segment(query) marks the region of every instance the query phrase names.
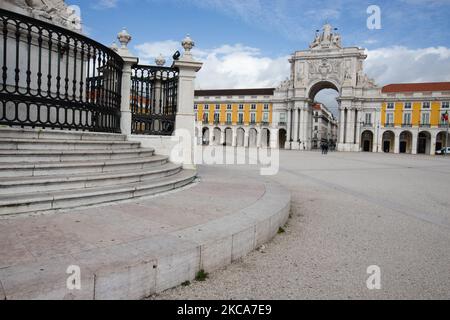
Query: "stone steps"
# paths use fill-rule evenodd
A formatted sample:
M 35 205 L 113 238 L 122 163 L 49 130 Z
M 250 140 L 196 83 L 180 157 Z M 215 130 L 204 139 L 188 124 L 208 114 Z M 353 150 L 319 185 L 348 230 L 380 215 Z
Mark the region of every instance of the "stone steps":
M 10 215 L 41 212 L 64 209 L 69 209 L 148 196 L 172 190 L 187 185 L 196 179 L 196 171 L 184 171 L 180 165 L 170 163 L 167 156 L 154 155 L 154 149 L 142 149 L 140 143 L 127 141 L 125 136 L 121 135 L 43 130 L 37 131 L 0 128 L 0 215 Z
M 42 176 L 6 178 L 0 178 L 0 188 L 1 192 L 0 199 L 5 195 L 32 192 L 45 192 L 67 190 L 72 190 L 115 185 L 142 182 L 154 180 L 163 177 L 167 177 L 179 173 L 183 168 L 179 165 L 168 163 L 166 164 L 145 170 L 117 171 L 107 172 L 96 174 L 88 173 L 73 175 L 56 175 L 50 176 L 46 175 Z
M 125 142 L 127 140 L 125 135 L 118 134 L 102 133 L 98 133 L 75 131 L 46 130 L 19 129 L 10 128 L 0 128 L 0 137 L 7 139 L 39 139 L 43 140 L 47 139 L 54 140 L 67 140 L 90 141 L 109 141 L 113 142 L 117 141 L 121 141 Z
M 0 137 L 0 150 L 57 150 L 61 151 L 78 150 L 112 150 L 135 149 L 139 148 L 140 144 L 136 142 L 122 141 L 95 141 L 93 140 L 87 141 L 47 139 L 11 139 Z
M 68 209 L 77 208 L 105 203 L 121 201 L 136 198 L 154 195 L 160 193 L 170 191 L 187 185 L 194 181 L 196 177 L 196 172 L 191 170 L 184 170 L 174 175 L 155 180 L 138 183 L 122 184 L 106 187 L 101 187 L 81 189 L 47 193 L 43 192 L 33 193 L 18 194 L 0 197 L 0 215 L 11 215 L 29 213 L 43 212 L 60 209 Z
M 69 151 L 47 150 L 0 150 L 0 163 L 11 162 L 15 163 L 16 162 L 22 163 L 29 162 L 33 163 L 40 162 L 54 162 L 77 161 L 82 161 L 88 158 L 91 160 L 111 160 L 131 158 L 150 157 L 154 155 L 154 149 L 140 149 L 108 150 L 77 150 Z
M 42 176 L 65 175 L 74 175 L 86 173 L 94 173 L 115 172 L 119 170 L 126 171 L 152 168 L 166 164 L 168 161 L 168 157 L 164 156 L 152 156 L 150 157 L 139 158 L 99 161 L 92 160 L 72 162 L 43 162 L 34 164 L 32 163 L 0 163 L 0 178 L 9 177 L 25 177 Z

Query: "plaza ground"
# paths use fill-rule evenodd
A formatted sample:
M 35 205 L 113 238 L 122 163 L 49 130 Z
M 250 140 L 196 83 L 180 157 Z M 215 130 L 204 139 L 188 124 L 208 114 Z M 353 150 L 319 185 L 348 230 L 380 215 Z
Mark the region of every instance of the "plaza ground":
M 279 175 L 269 178 L 288 188 L 292 193 L 292 214 L 284 234 L 280 234 L 262 250 L 254 252 L 228 267 L 211 274 L 206 282 L 194 282 L 189 286 L 175 288 L 152 298 L 157 299 L 399 299 L 450 299 L 450 158 L 421 156 L 362 153 L 332 153 L 326 156 L 313 152 L 282 151 L 281 156 L 281 167 Z M 381 269 L 381 290 L 367 290 L 367 266 L 378 265 Z M 257 175 L 258 171 L 254 167 L 236 166 L 234 170 Z M 230 198 L 230 203 L 240 200 Z

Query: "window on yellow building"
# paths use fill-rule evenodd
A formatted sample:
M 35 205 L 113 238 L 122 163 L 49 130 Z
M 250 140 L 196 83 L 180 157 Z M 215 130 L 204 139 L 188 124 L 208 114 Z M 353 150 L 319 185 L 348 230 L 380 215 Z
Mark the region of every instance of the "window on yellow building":
M 395 108 L 395 104 L 393 103 L 388 103 L 387 105 L 387 109 L 394 109 Z
M 232 122 L 232 114 L 231 113 L 227 113 L 226 118 L 227 116 L 227 124 L 231 124 Z
M 430 102 L 423 102 L 422 107 L 424 109 L 430 109 Z
M 203 117 L 203 121 L 204 123 L 208 123 L 209 115 L 209 113 L 208 112 L 204 112 Z
M 404 113 L 403 120 L 403 124 L 406 125 L 411 125 L 411 122 L 412 116 L 410 112 L 406 113 Z
M 194 110 L 198 110 L 198 105 L 196 103 L 194 106 Z
M 269 110 L 269 104 L 264 104 L 264 110 L 267 111 Z
M 387 113 L 386 116 L 386 126 L 390 126 L 394 125 L 394 114 L 392 113 Z
M 412 103 L 410 102 L 406 102 L 405 105 L 405 107 L 403 108 L 407 109 L 411 109 L 412 107 Z
M 204 108 L 205 110 L 209 110 L 209 105 L 205 105 Z
M 442 108 L 445 109 L 449 109 L 450 103 L 450 102 L 446 101 L 448 102 L 442 102 Z
M 242 104 L 239 105 L 239 110 L 244 110 L 244 105 Z
M 430 125 L 430 113 L 428 112 L 424 112 L 423 114 L 422 112 L 421 123 L 421 124 L 425 126 Z
M 227 110 L 232 110 L 232 105 L 230 104 L 227 105 Z
M 264 123 L 268 123 L 269 121 L 269 115 L 266 111 L 264 114 L 263 112 L 263 121 Z
M 251 113 L 251 124 L 255 124 L 256 122 L 256 113 Z
M 252 104 L 251 106 L 251 110 L 256 110 L 257 107 L 256 104 Z
M 238 122 L 239 124 L 243 124 L 244 122 L 244 115 L 243 113 L 239 113 L 238 116 Z

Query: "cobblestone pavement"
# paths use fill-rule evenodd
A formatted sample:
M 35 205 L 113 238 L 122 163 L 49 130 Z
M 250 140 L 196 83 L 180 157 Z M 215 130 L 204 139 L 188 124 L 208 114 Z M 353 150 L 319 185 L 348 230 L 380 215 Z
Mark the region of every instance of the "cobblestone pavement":
M 405 155 L 334 153 L 324 156 L 318 153 L 309 152 L 303 153 L 286 151 L 281 153 L 281 169 L 279 174 L 271 178 L 289 188 L 292 193 L 293 205 L 292 216 L 286 228 L 286 233 L 281 234 L 262 250 L 253 253 L 223 270 L 211 274 L 206 282 L 195 282 L 186 287 L 175 288 L 153 298 L 160 299 L 450 299 L 450 158 Z M 368 290 L 366 284 L 368 278 L 367 267 L 375 264 L 381 268 L 381 290 Z M 235 168 L 248 174 L 257 170 L 241 166 Z

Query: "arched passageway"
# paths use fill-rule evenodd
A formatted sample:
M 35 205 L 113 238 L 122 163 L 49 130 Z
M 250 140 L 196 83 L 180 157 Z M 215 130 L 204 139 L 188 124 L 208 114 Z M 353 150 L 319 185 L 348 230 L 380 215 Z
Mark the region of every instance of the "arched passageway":
M 395 143 L 395 134 L 391 131 L 385 131 L 383 135 L 382 145 L 383 149 L 383 152 L 388 153 L 394 153 Z
M 431 135 L 429 132 L 425 131 L 419 133 L 417 147 L 417 153 L 420 154 L 430 154 L 431 152 Z
M 203 128 L 202 139 L 203 146 L 204 145 L 208 145 L 209 143 L 210 138 L 209 133 L 210 133 L 209 128 Z
M 372 152 L 373 150 L 373 145 L 374 135 L 372 131 L 365 131 L 362 133 L 361 142 L 361 150 L 364 152 Z
M 279 148 L 284 150 L 287 139 L 287 131 L 284 129 L 280 129 L 279 132 Z
M 253 148 L 257 147 L 257 143 L 258 133 L 256 129 L 252 128 L 249 132 L 249 147 Z
M 245 145 L 245 130 L 242 128 L 238 128 L 237 131 L 237 146 L 240 147 L 244 147 Z
M 226 146 L 232 146 L 233 144 L 233 130 L 230 128 L 226 128 L 225 131 L 225 142 Z
M 402 153 L 411 154 L 412 152 L 412 144 L 413 138 L 412 133 L 408 131 L 405 131 L 400 134 L 400 148 L 399 152 Z
M 261 147 L 266 148 L 270 147 L 270 133 L 269 129 L 262 129 L 261 134 Z

